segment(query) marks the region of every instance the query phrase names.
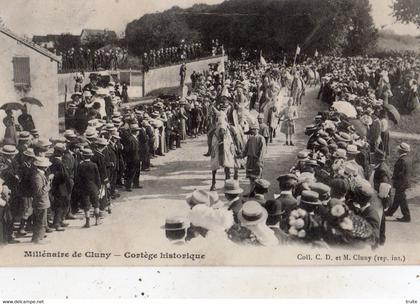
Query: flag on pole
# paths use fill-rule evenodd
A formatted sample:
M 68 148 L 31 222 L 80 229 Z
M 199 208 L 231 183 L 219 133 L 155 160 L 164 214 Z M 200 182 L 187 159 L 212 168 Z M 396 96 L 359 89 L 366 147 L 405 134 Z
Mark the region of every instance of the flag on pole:
M 317 48 L 314 55 L 314 57 L 318 57 L 318 53 Z
M 300 53 L 301 49 L 298 44 L 296 50 L 296 55 L 299 55 Z
M 260 63 L 262 66 L 266 66 L 267 64 L 267 63 L 263 56 L 262 57 L 262 52 L 260 49 Z
M 260 63 L 262 66 L 266 66 L 267 64 L 267 63 L 263 56 L 261 54 L 260 59 Z

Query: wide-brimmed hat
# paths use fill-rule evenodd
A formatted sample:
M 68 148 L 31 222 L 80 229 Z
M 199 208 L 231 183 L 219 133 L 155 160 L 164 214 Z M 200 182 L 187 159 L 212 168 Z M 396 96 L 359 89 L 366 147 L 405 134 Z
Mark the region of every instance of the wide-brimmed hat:
M 51 163 L 48 158 L 44 157 L 36 157 L 34 163 L 35 166 L 37 167 L 48 168 L 51 164 Z
M 293 182 L 297 183 L 298 182 L 298 178 L 295 174 L 289 173 L 288 174 L 284 174 L 279 176 L 277 179 L 278 182 Z
M 257 187 L 263 189 L 269 189 L 269 188 L 271 184 L 270 182 L 264 179 L 260 178 L 256 180 L 255 181 L 255 187 Z
M 63 135 L 63 136 L 67 138 L 73 138 L 77 137 L 77 136 L 74 130 L 70 129 L 66 129 Z
M 52 144 L 50 140 L 46 138 L 39 138 L 37 142 L 37 145 L 39 146 L 48 147 L 52 145 L 50 144 Z
M 338 149 L 334 152 L 333 157 L 336 158 L 347 159 L 347 154 L 346 150 L 342 149 Z
M 34 129 L 30 130 L 30 132 L 32 136 L 39 135 L 39 134 L 38 130 Z
M 186 218 L 182 216 L 172 216 L 165 219 L 165 224 L 160 228 L 163 229 L 172 231 L 177 230 L 183 230 L 187 228 L 188 226 L 188 224 Z
M 66 148 L 66 145 L 63 143 L 56 143 L 54 146 L 54 150 L 57 151 L 61 152 L 65 152 Z
M 239 194 L 243 192 L 243 190 L 244 189 L 240 188 L 239 181 L 230 179 L 225 181 L 223 192 L 226 194 Z
M 407 153 L 411 151 L 411 148 L 409 144 L 402 142 L 404 143 L 402 143 L 398 146 L 398 150 L 402 151 L 403 152 Z
M 30 140 L 31 138 L 31 134 L 27 131 L 23 131 L 19 133 L 19 141 L 23 141 Z
M 354 155 L 359 153 L 357 146 L 355 145 L 349 144 L 351 145 L 347 145 L 346 149 L 346 153 L 349 154 L 350 154 Z
M 317 192 L 310 190 L 305 190 L 303 191 L 302 191 L 301 195 L 298 199 L 298 204 L 303 203 L 313 205 L 320 205 L 321 203 L 319 199 L 319 195 Z
M 194 190 L 192 193 L 187 196 L 186 201 L 187 203 L 191 208 L 195 206 L 195 205 L 202 204 L 209 206 L 210 206 L 210 197 L 209 192 L 208 192 L 205 190 Z
M 319 182 L 315 182 L 317 183 L 313 183 L 309 184 L 309 188 L 313 191 L 318 193 L 320 201 L 323 202 L 328 201 L 330 198 L 330 194 L 331 188 L 327 185 L 323 183 Z
M 108 145 L 108 140 L 102 137 L 98 138 L 97 138 L 95 142 L 95 144 L 99 145 L 104 146 Z
M 83 148 L 81 151 L 83 156 L 93 156 L 94 154 L 92 150 L 88 148 Z
M 140 130 L 140 128 L 138 124 L 132 124 L 129 126 L 130 130 L 134 131 L 138 130 L 136 131 Z
M 111 133 L 111 137 L 119 139 L 121 139 L 119 132 L 116 130 Z
M 87 139 L 90 139 L 95 138 L 99 135 L 97 133 L 94 129 L 88 128 L 87 128 L 85 134 L 84 134 Z
M 249 201 L 245 203 L 244 203 L 241 209 L 238 214 L 238 218 L 242 226 L 253 226 L 261 223 L 265 223 L 267 219 L 268 215 L 267 211 L 261 204 L 256 201 Z
M 23 152 L 23 156 L 24 155 L 28 157 L 35 158 L 36 156 L 33 149 L 32 148 L 28 148 Z
M 297 158 L 301 160 L 306 159 L 310 156 L 309 155 L 310 151 L 306 150 L 301 150 L 303 151 L 299 151 L 297 154 Z
M 0 153 L 6 155 L 14 155 L 18 154 L 18 149 L 17 151 L 16 146 L 12 145 L 5 145 L 0 149 Z

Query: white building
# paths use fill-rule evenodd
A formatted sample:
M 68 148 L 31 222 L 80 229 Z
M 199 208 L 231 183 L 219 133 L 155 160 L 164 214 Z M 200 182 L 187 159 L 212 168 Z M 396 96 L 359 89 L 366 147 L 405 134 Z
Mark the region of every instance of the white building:
M 28 107 L 29 111 L 33 118 L 36 128 L 42 137 L 50 138 L 58 136 L 59 130 L 58 105 L 58 65 L 61 59 L 44 48 L 22 38 L 13 33 L 8 29 L 0 27 L 0 106 L 9 102 L 20 102 L 21 98 L 26 96 L 36 98 L 42 102 L 43 107 L 40 107 L 32 105 Z M 0 109 L 0 141 L 4 137 L 5 128 L 3 121 L 6 113 Z M 15 115 L 16 122 L 19 114 L 18 111 Z

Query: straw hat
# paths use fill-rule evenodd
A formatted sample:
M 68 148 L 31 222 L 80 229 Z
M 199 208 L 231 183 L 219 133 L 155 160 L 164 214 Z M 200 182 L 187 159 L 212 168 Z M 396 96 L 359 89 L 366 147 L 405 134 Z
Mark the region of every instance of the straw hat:
M 36 167 L 47 168 L 51 165 L 51 163 L 48 158 L 44 157 L 37 157 L 34 162 L 34 164 Z
M 244 204 L 238 214 L 238 218 L 242 226 L 253 226 L 261 223 L 265 223 L 267 219 L 268 215 L 267 210 L 263 208 L 261 204 L 255 201 L 249 201 L 245 203 Z
M 14 155 L 18 154 L 18 151 L 14 145 L 5 145 L 0 149 L 0 153 L 6 155 Z
M 33 149 L 31 148 L 26 149 L 23 153 L 24 155 L 28 157 L 35 158 L 36 156 Z
M 244 189 L 240 188 L 239 182 L 235 180 L 230 179 L 225 181 L 223 192 L 226 194 L 239 194 L 243 192 L 243 190 Z
M 187 196 L 186 201 L 191 208 L 195 206 L 196 205 L 203 204 L 209 206 L 210 206 L 210 197 L 208 192 L 204 190 L 194 190 L 191 194 Z
M 402 143 L 398 146 L 398 150 L 402 151 L 400 152 L 404 152 L 406 153 L 410 152 L 411 148 L 409 144 L 402 142 L 404 143 Z

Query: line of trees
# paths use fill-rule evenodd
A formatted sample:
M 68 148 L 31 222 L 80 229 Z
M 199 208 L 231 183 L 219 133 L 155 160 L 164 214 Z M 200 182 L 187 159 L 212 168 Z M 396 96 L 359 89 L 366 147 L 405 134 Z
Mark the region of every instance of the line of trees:
M 199 4 L 187 9 L 175 7 L 161 13 L 148 14 L 128 24 L 126 28 L 126 39 L 131 54 L 142 55 L 145 51 L 178 44 L 181 39 L 194 41 L 201 40 L 205 46 L 210 47 L 212 39 L 218 39 L 231 53 L 242 48 L 257 50 L 262 50 L 266 56 L 280 56 L 285 53 L 293 53 L 299 43 L 304 53 L 312 54 L 317 50 L 323 54 L 344 55 L 363 55 L 373 51 L 376 45 L 378 34 L 373 22 L 369 0 L 229 0 L 217 5 L 209 5 Z

